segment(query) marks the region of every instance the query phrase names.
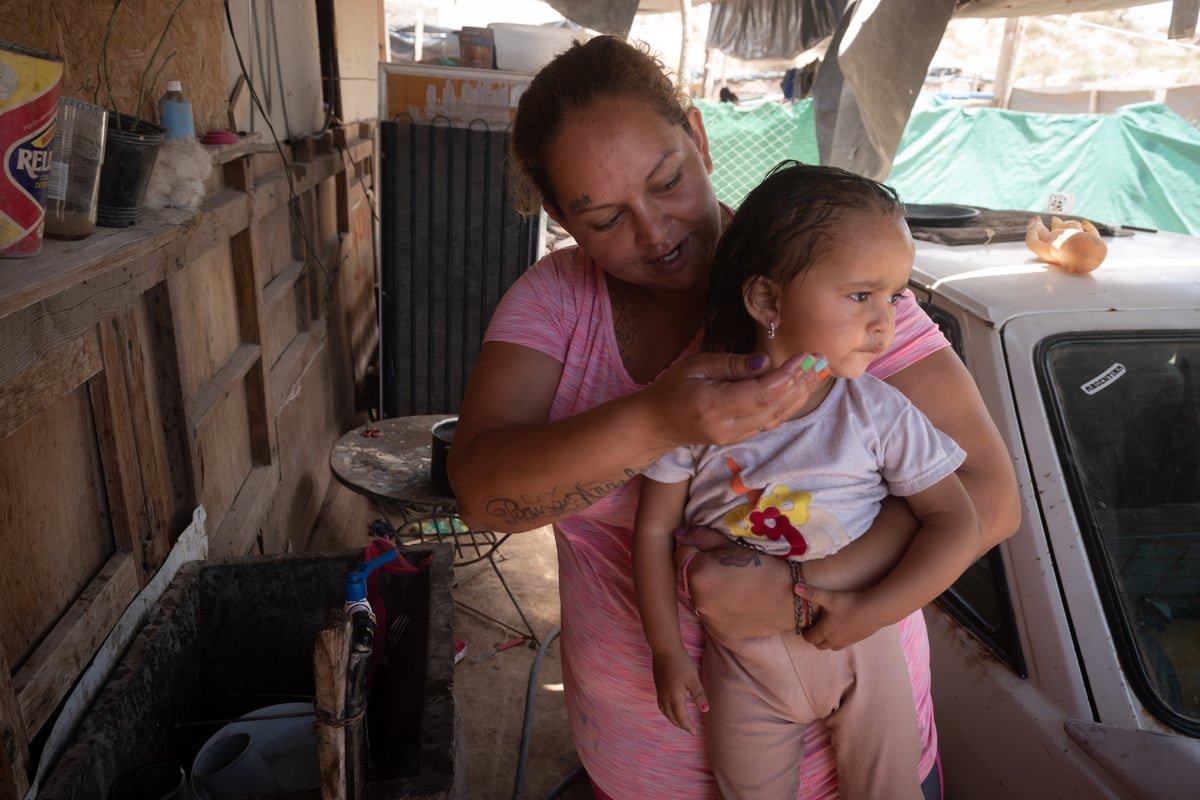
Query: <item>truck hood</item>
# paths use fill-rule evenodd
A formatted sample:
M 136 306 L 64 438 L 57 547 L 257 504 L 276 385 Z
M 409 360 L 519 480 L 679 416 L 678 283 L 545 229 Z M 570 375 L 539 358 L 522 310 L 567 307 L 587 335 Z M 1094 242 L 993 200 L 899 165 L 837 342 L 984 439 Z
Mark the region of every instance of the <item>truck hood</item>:
M 947 296 L 998 328 L 1014 317 L 1033 314 L 1131 310 L 1200 309 L 1200 238 L 1165 232 L 1137 232 L 1132 235 L 1106 238 L 1108 253 L 1103 263 L 1092 273 L 1071 274 L 1038 260 L 1023 242 L 951 246 L 917 240 L 912 283 L 932 293 Z

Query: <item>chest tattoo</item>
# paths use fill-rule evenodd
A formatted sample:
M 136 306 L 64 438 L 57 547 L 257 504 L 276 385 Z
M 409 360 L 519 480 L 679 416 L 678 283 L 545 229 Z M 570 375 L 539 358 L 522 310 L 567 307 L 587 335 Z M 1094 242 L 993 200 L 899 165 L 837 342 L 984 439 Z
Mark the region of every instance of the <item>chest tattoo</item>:
M 614 323 L 614 334 L 620 357 L 628 370 L 633 354 L 634 330 L 628 305 L 622 297 L 614 294 L 612 298 L 612 304 Z

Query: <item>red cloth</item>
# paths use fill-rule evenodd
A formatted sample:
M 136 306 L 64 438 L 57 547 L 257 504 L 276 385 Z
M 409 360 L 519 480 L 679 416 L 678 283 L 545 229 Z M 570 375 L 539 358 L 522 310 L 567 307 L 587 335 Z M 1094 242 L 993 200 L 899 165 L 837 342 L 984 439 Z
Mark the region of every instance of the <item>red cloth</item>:
M 402 551 L 398 551 L 396 558 L 371 571 L 367 577 L 367 599 L 376 618 L 376 625 L 371 666 L 372 675 L 387 653 L 387 638 L 388 622 L 386 605 L 380 592 L 378 573 L 382 571 L 395 574 L 416 574 L 427 571 L 432 561 L 432 556 L 427 556 L 414 566 L 409 562 Z M 393 542 L 384 537 L 375 537 L 365 549 L 363 559 L 364 563 L 394 548 Z

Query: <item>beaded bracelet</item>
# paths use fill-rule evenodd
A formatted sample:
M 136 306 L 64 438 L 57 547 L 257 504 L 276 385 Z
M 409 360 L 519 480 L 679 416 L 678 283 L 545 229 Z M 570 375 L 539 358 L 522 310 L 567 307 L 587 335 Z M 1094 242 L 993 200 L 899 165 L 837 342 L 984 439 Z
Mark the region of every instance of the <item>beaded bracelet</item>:
M 795 624 L 795 633 L 800 634 L 815 623 L 816 619 L 810 601 L 793 591 L 794 614 Z M 800 561 L 789 561 L 793 583 L 797 586 L 805 586 L 801 563 Z

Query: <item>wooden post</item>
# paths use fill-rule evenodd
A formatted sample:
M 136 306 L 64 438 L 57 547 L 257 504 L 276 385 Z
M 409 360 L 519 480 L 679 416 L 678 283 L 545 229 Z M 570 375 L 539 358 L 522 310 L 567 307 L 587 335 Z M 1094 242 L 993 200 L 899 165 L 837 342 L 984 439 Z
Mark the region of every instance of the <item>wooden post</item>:
M 340 609 L 318 633 L 314 650 L 315 703 L 317 716 L 318 755 L 321 779 L 321 795 L 324 800 L 346 800 L 347 784 L 344 715 L 345 710 L 346 682 L 350 638 L 349 623 Z
M 1009 95 L 1011 88 L 1015 58 L 1018 47 L 1022 22 L 1020 17 L 1011 17 L 1006 20 L 1001 49 L 993 85 L 993 107 L 1007 108 Z
M 423 56 L 424 20 L 424 6 L 419 6 L 416 11 L 416 17 L 414 29 L 414 53 L 413 58 L 415 63 L 421 63 Z
M 707 100 L 711 100 L 714 95 L 714 62 L 715 55 L 718 51 L 714 48 L 706 48 L 706 55 L 703 72 L 701 96 Z
M 386 23 L 385 0 L 377 0 L 378 49 L 378 61 L 386 63 L 390 61 L 390 35 Z
M 690 14 L 691 0 L 679 0 L 681 19 L 681 41 L 678 74 L 679 85 L 690 91 L 690 86 L 687 74 L 688 52 L 690 41 Z
M 1174 0 L 1168 30 L 1168 39 L 1173 40 L 1191 38 L 1195 36 L 1197 23 L 1200 12 L 1200 0 Z
M 9 683 L 0 682 L 0 797 L 21 797 L 29 790 L 31 774 L 37 770 L 31 762 L 28 737 L 17 694 Z M 7 677 L 11 672 L 3 644 L 0 641 L 0 675 Z

